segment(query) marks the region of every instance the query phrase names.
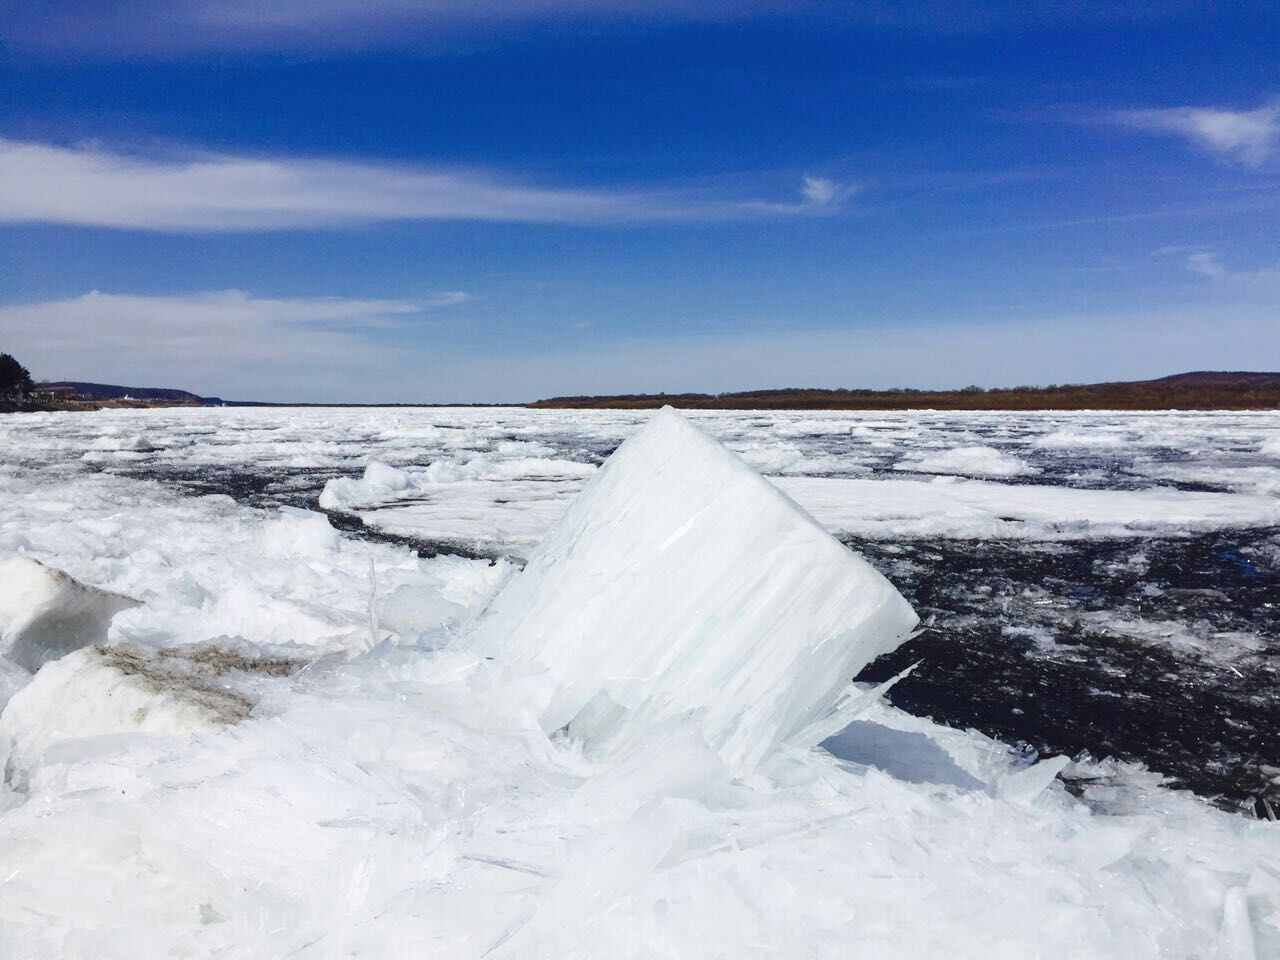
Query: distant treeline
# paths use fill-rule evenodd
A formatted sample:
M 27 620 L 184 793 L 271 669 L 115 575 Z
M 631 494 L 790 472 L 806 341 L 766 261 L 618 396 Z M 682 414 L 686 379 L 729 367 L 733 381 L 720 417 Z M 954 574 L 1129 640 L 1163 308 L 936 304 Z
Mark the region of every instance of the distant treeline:
M 937 409 L 948 410 L 1086 410 L 1090 409 L 1151 410 L 1280 409 L 1280 373 L 1228 372 L 1193 372 L 1144 381 L 996 388 L 972 386 L 955 390 L 931 391 L 905 388 L 888 390 L 795 388 L 714 394 L 695 393 L 557 397 L 530 403 L 533 408 L 591 408 L 646 409 L 667 405 L 689 409 L 866 410 Z

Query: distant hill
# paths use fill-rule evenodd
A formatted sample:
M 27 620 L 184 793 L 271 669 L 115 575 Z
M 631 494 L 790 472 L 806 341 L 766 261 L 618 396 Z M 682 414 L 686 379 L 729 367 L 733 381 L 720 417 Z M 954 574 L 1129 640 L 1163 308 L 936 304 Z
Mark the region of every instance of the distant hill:
M 532 402 L 529 407 L 590 409 L 603 408 L 640 409 L 669 405 L 693 409 L 814 409 L 881 410 L 924 409 L 970 410 L 1103 409 L 1132 410 L 1188 409 L 1280 409 L 1280 372 L 1197 371 L 1168 376 L 1154 380 L 984 389 L 977 386 L 945 391 L 790 388 L 715 394 L 696 393 L 558 397 Z
M 1200 386 L 1225 385 L 1266 387 L 1275 383 L 1280 373 L 1266 372 L 1215 371 L 1196 371 L 1172 375 L 1147 382 L 1156 383 L 1183 384 Z
M 136 400 L 181 404 L 200 405 L 220 405 L 224 401 L 215 397 L 203 397 L 185 390 L 170 388 L 136 387 L 73 381 L 55 381 L 36 384 L 37 390 L 48 389 L 68 389 L 78 398 L 93 400 L 121 400 L 127 397 Z

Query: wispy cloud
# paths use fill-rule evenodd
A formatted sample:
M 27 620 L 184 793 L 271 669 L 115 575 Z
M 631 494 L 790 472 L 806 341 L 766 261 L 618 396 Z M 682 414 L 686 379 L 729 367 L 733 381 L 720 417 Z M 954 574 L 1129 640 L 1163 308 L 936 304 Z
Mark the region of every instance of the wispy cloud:
M 798 201 L 774 201 L 754 200 L 742 202 L 740 206 L 745 210 L 760 213 L 779 215 L 830 214 L 838 212 L 843 208 L 844 202 L 857 192 L 858 186 L 851 184 L 843 184 L 829 178 L 806 176 L 801 181 Z
M 339 160 L 234 156 L 222 154 L 156 158 L 137 157 L 92 146 L 66 147 L 0 140 L 0 221 L 40 222 L 164 231 L 226 231 L 332 227 L 364 222 L 408 220 L 468 220 L 589 223 L 680 218 L 681 208 L 653 195 L 573 189 L 540 188 L 467 170 L 435 170 Z
M 452 306 L 468 302 L 474 299 L 473 295 L 464 291 L 444 291 L 429 298 L 424 305 L 434 307 L 441 307 Z
M 371 334 L 419 321 L 426 311 L 465 302 L 469 295 L 456 290 L 417 301 L 390 299 L 314 298 L 263 298 L 236 289 L 165 296 L 134 295 L 93 292 L 67 299 L 0 306 L 0 341 L 41 377 L 104 380 L 142 386 L 173 385 L 209 392 L 225 391 L 242 397 L 280 388 L 283 394 L 302 383 L 317 385 L 376 368 L 387 359 Z M 159 378 L 163 383 L 140 382 Z
M 93 145 L 68 147 L 0 139 L 0 222 L 48 223 L 168 232 L 215 232 L 329 228 L 372 222 L 441 220 L 581 224 L 611 224 L 732 219 L 754 214 L 799 215 L 830 211 L 842 193 L 832 181 L 807 178 L 802 185 L 803 200 L 795 203 L 729 199 L 691 191 L 542 187 L 477 170 L 428 168 L 342 160 L 212 154 L 148 157 L 115 152 Z
M 802 193 L 806 201 L 815 206 L 826 206 L 831 204 L 842 195 L 842 187 L 833 180 L 806 176 L 803 180 Z
M 28 48 L 116 51 L 169 54 L 205 50 L 250 49 L 354 50 L 374 46 L 431 46 L 459 38 L 546 22 L 562 24 L 650 21 L 712 21 L 735 20 L 785 9 L 786 0 L 743 0 L 734 4 L 707 4 L 692 0 L 399 0 L 143 0 L 113 0 L 107 4 L 74 0 L 48 0 L 29 10 L 20 5 L 6 12 L 9 36 Z
M 1195 273 L 1214 279 L 1223 279 L 1227 274 L 1225 267 L 1220 263 L 1216 254 L 1205 251 L 1196 251 L 1187 255 L 1186 260 L 1187 269 Z
M 1256 109 L 1244 111 L 1221 108 L 1186 107 L 1113 111 L 1103 118 L 1109 122 L 1140 131 L 1178 136 L 1198 147 L 1228 160 L 1255 167 L 1260 166 L 1273 156 L 1280 144 L 1280 98 L 1274 98 Z
M 1104 0 L 1073 0 L 1064 3 L 1034 4 L 1019 0 L 909 0 L 862 0 L 856 3 L 832 3 L 825 0 L 547 0 L 189 0 L 43 0 L 37 3 L 10 3 L 3 12 L 2 31 L 12 45 L 73 56 L 90 52 L 169 56 L 209 50 L 353 50 L 381 47 L 440 49 L 485 38 L 499 42 L 523 31 L 548 26 L 560 35 L 579 26 L 589 30 L 634 24 L 739 22 L 752 19 L 799 20 L 867 30 L 967 34 L 1010 31 L 1064 23 L 1118 23 L 1189 18 L 1198 15 L 1194 3 L 1118 4 Z
M 1249 296 L 1271 304 L 1273 308 L 1280 307 L 1280 263 L 1268 265 L 1257 269 L 1234 269 L 1221 262 L 1217 253 L 1206 250 L 1200 250 L 1187 254 L 1185 265 L 1189 271 L 1212 280 L 1217 287 L 1229 290 L 1237 297 Z

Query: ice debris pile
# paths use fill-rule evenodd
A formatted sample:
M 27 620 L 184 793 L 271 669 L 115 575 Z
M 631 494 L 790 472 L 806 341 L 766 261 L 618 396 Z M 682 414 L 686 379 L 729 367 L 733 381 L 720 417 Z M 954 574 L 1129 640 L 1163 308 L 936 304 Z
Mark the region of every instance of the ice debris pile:
M 126 643 L 83 648 L 46 665 L 5 710 L 0 723 L 0 753 L 4 758 L 4 779 L 9 788 L 23 793 L 31 791 L 30 775 L 44 767 L 64 765 L 69 757 L 95 755 L 93 744 L 108 741 L 111 736 L 142 734 L 183 737 L 216 731 L 249 718 L 258 698 L 253 681 L 257 676 L 285 676 L 306 666 L 309 661 L 285 654 L 255 652 L 251 645 L 210 642 L 158 649 Z
M 696 713 L 704 738 L 735 773 L 747 774 L 779 743 L 812 746 L 853 719 L 841 717 L 850 681 L 867 663 L 898 645 L 918 620 L 894 586 L 735 455 L 666 407 L 617 449 L 534 553 L 525 569 L 498 595 L 470 638 L 474 649 L 546 676 L 536 706 L 548 734 L 564 728 L 595 757 L 621 753 L 646 731 L 674 718 Z
M 817 543 L 787 502 L 756 499 L 740 469 L 668 422 L 649 433 L 681 444 L 686 460 L 661 468 L 721 485 L 712 492 L 694 483 L 645 526 L 633 514 L 663 457 L 640 437 L 629 477 L 603 476 L 571 550 L 547 554 L 504 589 L 510 565 L 451 557 L 424 559 L 396 546 L 338 536 L 320 514 L 252 510 L 223 497 L 181 497 L 157 484 L 89 472 L 54 476 L 0 469 L 0 551 L 29 554 L 142 605 L 117 613 L 93 643 L 43 664 L 0 716 L 0 957 L 118 958 L 162 956 L 678 958 L 719 956 L 1250 959 L 1280 955 L 1280 834 L 1276 825 L 1224 814 L 1130 766 L 1079 761 L 1070 766 L 1079 800 L 1057 778 L 1065 759 L 1031 763 L 972 731 L 951 730 L 872 701 L 858 723 L 816 749 L 797 749 L 863 702 L 837 692 L 847 678 L 783 675 L 828 621 L 796 605 L 771 644 L 705 645 L 719 659 L 703 668 L 667 608 L 710 611 L 725 628 L 769 619 L 727 571 L 804 592 Z M 631 591 L 651 598 L 670 632 L 640 658 L 647 634 L 591 601 L 596 591 L 625 608 Z M 582 644 L 608 626 L 630 641 L 618 660 L 588 657 L 579 676 L 557 660 L 557 644 Z M 577 582 L 576 551 L 615 561 L 609 530 L 632 536 L 644 564 Z M 841 560 L 869 599 L 881 598 L 896 631 L 910 619 L 882 584 Z M 49 593 L 54 577 L 6 611 L 6 624 L 35 623 Z M 887 640 L 854 610 L 864 632 L 843 638 L 850 665 Z M 558 601 L 546 590 L 591 608 L 560 634 L 545 617 Z M 717 519 L 721 497 L 752 505 L 739 530 Z M 778 672 L 767 691 L 737 675 L 750 661 Z M 800 553 L 751 537 L 757 519 Z M 752 774 L 738 777 L 765 743 L 777 745 Z M 571 736 L 548 736 L 562 703 Z M 772 579 L 764 580 L 754 549 L 771 557 Z M 733 694 L 745 719 L 727 723 Z M 490 634 L 507 617 L 511 635 Z

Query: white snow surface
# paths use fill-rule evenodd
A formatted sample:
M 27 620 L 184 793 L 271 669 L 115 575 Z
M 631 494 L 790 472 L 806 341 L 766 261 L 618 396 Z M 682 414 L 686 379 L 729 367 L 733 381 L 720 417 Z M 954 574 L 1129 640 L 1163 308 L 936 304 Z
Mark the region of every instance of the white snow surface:
M 92 449 L 120 467 L 276 470 L 282 496 L 299 480 L 290 470 L 359 476 L 372 459 L 412 475 L 433 463 L 531 457 L 593 466 L 648 414 L 507 411 L 161 410 L 0 417 L 0 555 L 35 559 L 88 585 L 142 601 L 109 621 L 106 650 L 141 650 L 142 673 L 89 647 L 45 665 L 34 679 L 0 657 L 0 684 L 21 688 L 0 717 L 0 956 L 8 958 L 267 957 L 696 957 L 1267 958 L 1280 956 L 1280 825 L 1223 813 L 1132 765 L 1076 763 L 1093 782 L 1077 800 L 1055 778 L 1061 757 L 1029 766 L 996 742 L 875 704 L 824 750 L 782 746 L 749 775 L 736 778 L 693 715 L 649 727 L 622 755 L 589 756 L 572 737 L 548 736 L 541 719 L 545 686 L 537 674 L 465 647 L 458 636 L 515 571 L 505 560 L 421 559 L 403 547 L 340 536 L 323 515 L 192 494 L 81 459 Z M 1280 432 L 1278 415 L 886 415 L 700 415 L 693 420 L 734 447 L 782 436 L 813 462 L 829 456 L 819 477 L 787 476 L 779 484 L 823 482 L 795 498 L 831 529 L 872 503 L 870 528 L 885 537 L 933 525 L 951 536 L 982 529 L 1033 536 L 1098 535 L 1096 530 L 1274 523 L 1274 496 L 1154 488 L 1111 491 L 1066 486 L 1072 467 L 1030 458 L 1055 484 L 1008 485 L 974 480 L 875 480 L 911 448 L 952 432 L 961 444 L 1007 446 L 1020 458 L 1074 454 L 1033 444 L 1052 432 L 1115 433 L 1209 468 L 1257 457 Z M 555 483 L 565 504 L 584 479 L 469 479 L 475 530 L 485 530 L 494 504 L 527 483 Z M 211 671 L 205 653 L 212 649 L 309 663 L 283 672 Z M 1025 519 L 997 528 L 1011 490 L 1026 491 Z M 94 448 L 101 436 L 148 437 L 145 450 Z M 248 703 L 248 710 L 209 710 L 213 688 Z M 151 668 L 177 662 L 182 684 Z M 1120 492 L 1134 495 L 1122 508 L 1104 505 Z
M 75 776 L 74 761 L 81 756 L 92 756 L 102 745 L 111 751 L 113 735 L 137 733 L 184 736 L 218 729 L 228 716 L 240 716 L 247 701 L 207 683 L 196 687 L 179 682 L 191 676 L 177 671 L 131 673 L 132 663 L 160 662 L 158 655 L 143 648 L 118 647 L 83 648 L 48 664 L 9 703 L 0 717 L 0 753 L 5 759 L 5 780 L 8 787 L 28 794 L 32 791 L 31 777 L 52 773 L 56 777 Z M 132 662 L 118 658 L 136 651 L 141 655 Z M 174 682 L 156 682 L 162 677 Z
M 666 407 L 614 453 L 536 550 L 525 569 L 498 595 L 469 639 L 469 646 L 529 671 L 545 671 L 545 691 L 539 700 L 539 719 L 548 734 L 565 727 L 595 757 L 618 755 L 667 721 L 695 714 L 703 736 L 734 774 L 747 774 L 781 742 L 813 747 L 826 733 L 805 740 L 806 731 L 829 722 L 850 679 L 874 658 L 896 647 L 919 619 L 892 585 L 739 459 Z

